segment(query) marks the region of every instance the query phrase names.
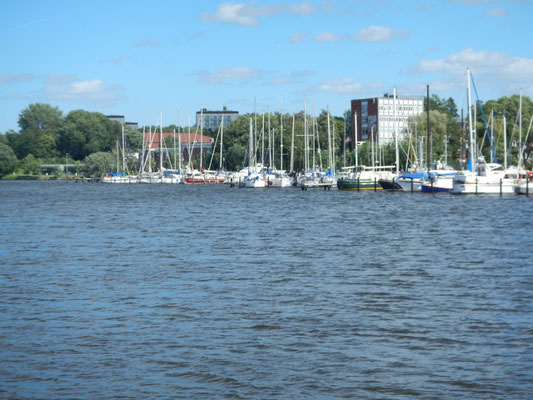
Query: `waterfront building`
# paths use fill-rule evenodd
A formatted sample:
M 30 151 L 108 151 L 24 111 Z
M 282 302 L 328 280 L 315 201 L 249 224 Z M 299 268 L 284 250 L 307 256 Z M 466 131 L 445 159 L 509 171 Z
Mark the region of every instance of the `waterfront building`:
M 196 126 L 200 128 L 202 119 L 203 119 L 203 129 L 207 130 L 211 130 L 215 131 L 219 128 L 223 117 L 224 119 L 224 127 L 228 126 L 231 122 L 238 118 L 239 114 L 238 111 L 233 111 L 227 110 L 227 106 L 224 106 L 222 111 L 211 111 L 204 108 L 200 111 L 196 112 Z
M 357 137 L 358 142 L 372 140 L 385 144 L 395 140 L 394 109 L 394 100 L 392 94 L 384 94 L 384 97 L 379 97 L 351 100 L 351 111 L 352 121 L 355 113 L 357 113 Z M 400 141 L 404 137 L 407 132 L 409 118 L 419 116 L 424 110 L 424 98 L 420 97 L 402 96 L 403 97 L 396 96 L 396 119 L 398 132 Z M 352 139 L 355 135 L 355 131 L 352 123 Z
M 214 145 L 214 138 L 209 136 L 202 135 L 193 132 L 189 133 L 175 133 L 175 138 L 176 150 L 181 142 L 181 153 L 184 161 L 189 160 L 189 157 L 195 157 L 200 153 L 200 149 L 206 154 L 210 153 Z M 173 144 L 174 146 L 174 133 L 170 132 L 162 132 L 163 143 L 160 144 L 160 131 L 150 133 L 146 132 L 144 137 L 145 143 L 145 148 L 149 152 L 159 154 L 161 148 L 164 154 L 167 153 L 172 154 L 174 151 Z M 167 139 L 169 137 L 172 139 Z

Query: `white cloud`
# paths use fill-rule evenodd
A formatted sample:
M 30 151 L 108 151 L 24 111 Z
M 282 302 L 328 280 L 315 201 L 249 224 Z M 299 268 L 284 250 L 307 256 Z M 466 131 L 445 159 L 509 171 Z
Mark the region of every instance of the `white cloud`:
M 364 93 L 366 94 L 369 90 L 374 90 L 383 86 L 379 83 L 362 83 L 358 82 L 355 78 L 351 77 L 346 77 L 344 78 L 327 80 L 319 84 L 317 88 L 318 91 L 323 92 L 351 95 L 354 95 Z
M 289 37 L 289 41 L 292 43 L 299 43 L 305 40 L 309 35 L 309 33 L 295 33 Z
M 304 1 L 300 3 L 289 7 L 290 12 L 296 15 L 307 15 L 315 13 L 317 10 L 314 6 L 307 1 Z
M 310 71 L 297 71 L 283 76 L 279 76 L 273 79 L 270 83 L 274 85 L 286 85 L 295 83 L 303 81 L 306 78 L 312 75 L 314 75 L 314 72 Z
M 464 76 L 467 67 L 470 67 L 474 76 L 490 83 L 491 86 L 502 86 L 515 90 L 521 86 L 529 83 L 533 74 L 533 59 L 529 58 L 511 56 L 507 54 L 495 51 L 483 50 L 477 51 L 470 48 L 461 51 L 439 59 L 422 59 L 412 70 L 412 72 L 421 73 L 437 73 L 460 76 Z
M 484 14 L 493 17 L 502 17 L 508 15 L 508 13 L 506 9 L 502 8 L 495 8 L 484 11 Z
M 315 37 L 313 41 L 316 42 L 331 42 L 338 41 L 342 40 L 346 38 L 346 35 L 336 35 L 332 33 L 328 32 L 322 32 Z
M 468 48 L 457 53 L 452 54 L 445 58 L 435 59 L 422 59 L 416 67 L 414 72 L 436 72 L 450 74 L 463 74 L 468 66 L 478 74 L 482 74 L 494 76 L 503 75 L 512 75 L 518 79 L 529 80 L 533 74 L 533 59 L 512 56 L 501 52 L 485 50 L 478 51 Z
M 122 87 L 118 85 L 107 85 L 100 79 L 96 79 L 84 81 L 77 80 L 73 75 L 56 75 L 52 74 L 47 77 L 47 84 L 44 90 L 44 94 L 48 99 L 62 101 L 69 101 L 85 103 L 107 103 L 116 101 L 120 99 Z
M 359 42 L 382 42 L 388 42 L 395 39 L 407 39 L 409 36 L 409 32 L 403 29 L 397 30 L 381 26 L 372 25 L 368 28 L 362 30 L 357 34 L 352 39 Z
M 249 3 L 236 3 L 232 2 L 219 4 L 215 13 L 204 12 L 201 17 L 201 22 L 212 23 L 226 23 L 247 26 L 256 26 L 260 24 L 259 18 L 283 13 L 287 13 L 298 16 L 311 14 L 317 11 L 315 7 L 307 1 L 294 5 L 271 5 L 262 7 L 258 7 L 255 2 Z
M 27 73 L 19 73 L 17 74 L 0 74 L 0 85 L 5 85 L 17 83 L 21 83 L 30 82 L 34 80 L 35 78 L 33 74 Z
M 205 71 L 201 71 L 197 72 L 198 79 L 200 83 L 215 84 L 225 83 L 233 81 L 236 82 L 244 82 L 253 79 L 259 78 L 263 73 L 259 70 L 248 67 L 233 67 L 229 68 L 221 69 L 215 72 L 211 73 Z

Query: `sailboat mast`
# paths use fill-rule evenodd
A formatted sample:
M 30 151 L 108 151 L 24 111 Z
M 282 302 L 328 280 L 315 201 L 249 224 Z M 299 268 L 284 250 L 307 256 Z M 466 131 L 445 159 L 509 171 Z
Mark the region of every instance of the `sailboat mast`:
M 203 106 L 201 109 L 200 134 L 200 171 L 202 171 L 203 167 L 203 127 L 204 123 L 203 114 Z
M 396 173 L 399 174 L 399 150 L 397 122 L 396 109 L 396 90 L 394 87 L 393 92 L 393 114 L 394 122 L 395 142 L 395 147 L 396 167 Z
M 141 164 L 141 168 L 139 172 L 139 175 L 142 175 L 144 172 L 145 154 L 145 146 L 146 148 L 145 139 L 145 127 L 143 124 L 142 141 L 142 151 Z
M 177 168 L 177 161 L 176 156 L 177 158 L 176 149 L 176 130 L 174 127 L 173 134 L 173 146 L 174 160 L 173 169 Z
M 253 132 L 252 119 L 250 116 L 249 133 L 249 170 L 252 168 L 253 164 L 253 143 L 254 139 L 253 138 Z
M 280 170 L 283 171 L 283 97 L 281 97 L 280 102 Z
M 223 142 L 224 124 L 224 115 L 222 115 L 221 128 L 221 134 L 220 151 L 219 170 L 222 170 L 223 164 Z
M 432 157 L 432 144 L 430 128 L 430 106 L 429 89 L 429 85 L 427 85 L 427 98 L 426 96 L 427 104 L 426 111 L 427 115 L 426 134 L 426 153 L 427 151 L 426 157 L 427 167 L 428 171 L 429 171 L 431 167 Z
M 504 168 L 507 169 L 507 141 L 506 122 L 506 117 L 504 114 L 503 119 L 503 131 L 504 149 Z
M 309 168 L 309 153 L 307 131 L 307 119 L 306 102 L 306 98 L 304 95 L 304 168 L 306 172 Z
M 163 154 L 162 150 L 163 142 L 162 121 L 162 113 L 160 113 L 160 126 L 159 145 L 159 152 L 160 164 L 159 171 L 161 175 L 163 171 Z
M 475 152 L 476 144 L 474 140 L 473 127 L 472 113 L 471 98 L 471 91 L 470 87 L 471 83 L 470 69 L 468 67 L 467 72 L 467 91 L 468 113 L 468 123 L 469 131 L 470 151 L 471 165 L 472 171 L 475 171 L 476 161 L 475 156 Z
M 355 149 L 355 163 L 356 171 L 358 171 L 358 131 L 357 118 L 357 114 L 358 113 L 354 112 L 354 129 Z
M 493 145 L 495 149 L 494 142 L 493 134 L 494 132 L 494 112 L 492 108 L 491 113 L 491 126 L 490 139 L 490 143 L 492 147 Z M 492 164 L 493 162 L 493 151 L 491 151 L 490 154 L 490 160 Z
M 327 128 L 328 136 L 328 161 L 329 167 L 331 170 L 332 166 L 332 157 L 331 153 L 332 149 L 331 142 L 331 135 L 330 122 L 330 118 L 329 105 L 327 108 L 327 124 L 328 130 Z
M 522 162 L 522 87 L 520 90 L 519 116 L 519 148 L 518 169 L 518 173 L 520 173 L 520 170 Z
M 292 129 L 291 140 L 291 144 L 290 163 L 290 172 L 293 172 L 294 170 L 294 147 L 295 127 L 295 116 L 293 113 Z

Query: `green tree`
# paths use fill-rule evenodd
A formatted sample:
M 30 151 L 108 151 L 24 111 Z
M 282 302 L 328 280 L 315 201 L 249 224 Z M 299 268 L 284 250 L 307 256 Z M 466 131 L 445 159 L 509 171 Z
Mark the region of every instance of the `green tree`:
M 98 152 L 88 155 L 85 159 L 81 171 L 85 176 L 90 177 L 101 177 L 105 174 L 110 171 L 114 168 L 114 158 L 111 153 L 103 152 Z
M 444 151 L 445 147 L 445 136 L 448 140 L 453 133 L 448 130 L 448 126 L 450 115 L 440 111 L 430 109 L 430 129 L 432 153 L 430 163 L 439 160 L 444 161 L 445 157 Z M 426 140 L 427 136 L 427 113 L 423 113 L 411 120 L 411 131 L 417 133 L 417 137 L 412 136 L 411 141 L 408 145 L 410 158 L 414 159 L 418 153 L 418 151 L 420 140 L 423 140 L 424 145 L 423 152 L 424 150 L 423 156 L 426 157 L 426 148 L 427 144 Z M 448 163 L 451 164 L 452 160 L 451 154 L 455 151 L 450 147 L 448 147 Z M 428 163 L 426 159 L 424 163 Z
M 37 159 L 31 154 L 30 154 L 20 161 L 20 167 L 25 174 L 37 175 L 40 171 L 40 161 Z
M 57 145 L 58 134 L 63 122 L 62 113 L 57 107 L 53 107 L 48 104 L 38 103 L 31 104 L 20 112 L 18 122 L 20 129 L 20 134 L 15 137 L 12 144 L 14 151 L 19 158 L 23 158 L 29 154 L 39 158 L 50 158 L 58 156 Z
M 62 129 L 60 130 L 58 148 L 61 154 L 69 153 L 74 160 L 82 160 L 90 154 L 96 152 L 102 152 L 111 151 L 116 146 L 116 140 L 120 137 L 121 131 L 121 127 L 118 122 L 110 121 L 104 114 L 93 112 L 89 112 L 82 110 L 76 110 L 70 112 L 65 119 Z
M 16 170 L 17 164 L 17 158 L 13 150 L 7 145 L 3 143 L 0 143 L 0 177 L 11 173 Z

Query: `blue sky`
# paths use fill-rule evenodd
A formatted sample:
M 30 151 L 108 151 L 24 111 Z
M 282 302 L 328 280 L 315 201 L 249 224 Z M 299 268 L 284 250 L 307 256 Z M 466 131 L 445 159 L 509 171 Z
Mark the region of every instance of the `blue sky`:
M 350 99 L 378 96 L 397 88 L 398 94 L 423 96 L 429 83 L 431 93 L 454 98 L 459 108 L 466 106 L 466 68 L 471 67 L 481 101 L 522 92 L 533 97 L 533 28 L 531 22 L 532 0 L 417 0 L 287 1 L 278 0 L 236 1 L 63 1 L 0 1 L 0 11 L 4 18 L 0 30 L 0 132 L 18 128 L 18 113 L 33 102 L 44 102 L 60 108 L 65 114 L 76 109 L 124 115 L 126 120 L 148 125 L 158 123 L 160 111 L 165 125 L 179 122 L 183 126 L 202 107 L 213 110 L 226 106 L 241 113 L 253 111 L 255 101 L 258 111 L 279 110 L 282 102 L 284 112 L 296 112 L 303 109 L 305 95 L 310 113 L 328 107 L 334 115 L 341 115 L 349 107 Z

